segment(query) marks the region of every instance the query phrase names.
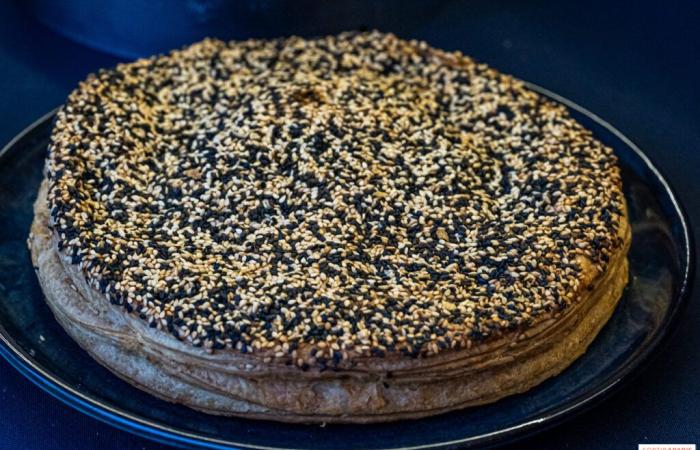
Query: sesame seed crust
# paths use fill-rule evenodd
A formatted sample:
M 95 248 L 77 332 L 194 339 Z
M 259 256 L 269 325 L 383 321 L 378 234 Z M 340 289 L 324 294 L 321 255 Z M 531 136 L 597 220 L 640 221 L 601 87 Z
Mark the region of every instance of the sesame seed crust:
M 268 354 L 273 358 L 289 359 L 299 366 L 337 364 L 351 356 L 380 357 L 390 355 L 427 356 L 481 342 L 530 325 L 575 303 L 582 286 L 582 260 L 597 274 L 604 274 L 611 256 L 624 245 L 618 229 L 625 216 L 620 176 L 614 155 L 561 107 L 526 89 L 522 83 L 457 53 L 448 53 L 386 33 L 350 33 L 310 40 L 295 38 L 224 43 L 209 39 L 170 54 L 141 60 L 97 73 L 81 83 L 58 114 L 51 139 L 47 168 L 51 225 L 61 253 L 81 269 L 88 283 L 113 303 L 181 340 L 206 349 Z

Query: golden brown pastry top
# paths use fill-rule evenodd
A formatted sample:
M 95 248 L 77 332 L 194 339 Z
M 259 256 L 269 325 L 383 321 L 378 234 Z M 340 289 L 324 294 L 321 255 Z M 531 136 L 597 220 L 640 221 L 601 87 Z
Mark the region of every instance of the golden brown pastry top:
M 224 43 L 209 39 L 172 53 L 101 71 L 81 83 L 58 114 L 51 140 L 48 164 L 50 217 L 61 251 L 82 269 L 88 281 L 112 302 L 180 339 L 205 348 L 268 353 L 300 364 L 334 364 L 352 355 L 381 357 L 388 354 L 429 355 L 465 346 L 533 323 L 540 317 L 574 303 L 581 285 L 579 258 L 583 255 L 601 273 L 622 242 L 616 232 L 624 209 L 615 155 L 559 107 L 525 88 L 522 83 L 457 53 L 447 53 L 385 33 L 350 33 L 310 40 L 295 38 Z

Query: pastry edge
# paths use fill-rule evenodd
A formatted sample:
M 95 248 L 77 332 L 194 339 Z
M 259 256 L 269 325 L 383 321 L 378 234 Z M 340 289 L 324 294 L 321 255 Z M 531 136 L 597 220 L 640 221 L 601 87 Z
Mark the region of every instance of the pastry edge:
M 163 348 L 147 333 L 157 333 L 167 340 L 176 341 L 164 331 L 148 329 L 144 324 L 138 324 L 121 309 L 108 303 L 91 301 L 80 291 L 91 288 L 73 282 L 75 274 L 67 273 L 67 263 L 62 262 L 48 226 L 45 181 L 35 205 L 35 217 L 29 241 L 34 265 L 48 304 L 59 322 L 73 339 L 102 365 L 131 384 L 160 398 L 213 414 L 309 423 L 369 423 L 421 417 L 492 402 L 504 397 L 525 391 L 564 370 L 584 352 L 614 311 L 628 279 L 626 253 L 630 239 L 629 227 L 625 219 L 623 231 L 625 246 L 612 258 L 606 274 L 589 284 L 595 288 L 582 294 L 583 299 L 571 307 L 566 320 L 560 317 L 559 326 L 534 335 L 542 339 L 531 346 L 542 351 L 521 351 L 525 356 L 518 359 L 508 353 L 513 344 L 499 347 L 481 356 L 497 358 L 498 364 L 469 364 L 469 360 L 448 361 L 448 368 L 456 374 L 451 377 L 420 377 L 420 370 L 407 377 L 397 373 L 391 379 L 387 373 L 326 372 L 322 375 L 299 371 L 299 378 L 256 373 L 245 374 L 222 371 L 215 361 L 210 365 L 205 350 L 192 348 L 194 356 Z

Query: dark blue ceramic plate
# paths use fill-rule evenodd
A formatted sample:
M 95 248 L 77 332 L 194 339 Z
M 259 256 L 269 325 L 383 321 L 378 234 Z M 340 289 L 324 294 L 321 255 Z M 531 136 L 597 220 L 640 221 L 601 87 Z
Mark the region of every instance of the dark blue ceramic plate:
M 211 416 L 161 401 L 132 387 L 114 376 L 94 361 L 73 342 L 57 323 L 46 305 L 31 265 L 25 242 L 32 218 L 32 204 L 41 178 L 52 114 L 46 115 L 9 144 L 0 155 L 0 336 L 0 353 L 13 365 L 36 384 L 74 408 L 120 428 L 171 444 L 203 448 L 314 449 L 445 448 L 489 445 L 515 439 L 553 425 L 594 404 L 630 378 L 651 355 L 671 330 L 688 294 L 694 257 L 687 220 L 667 183 L 644 154 L 619 132 L 589 112 L 534 85 L 532 88 L 568 106 L 579 120 L 615 151 L 620 160 L 633 233 L 633 241 L 630 253 L 630 283 L 617 310 L 585 355 L 560 375 L 525 393 L 488 405 L 419 420 L 367 426 L 307 426 Z

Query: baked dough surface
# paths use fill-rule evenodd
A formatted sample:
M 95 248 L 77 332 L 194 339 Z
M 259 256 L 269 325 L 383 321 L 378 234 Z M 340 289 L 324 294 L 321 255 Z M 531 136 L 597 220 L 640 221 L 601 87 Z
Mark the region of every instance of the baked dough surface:
M 612 313 L 627 281 L 627 252 L 631 240 L 617 159 L 613 152 L 571 117 L 565 108 L 527 89 L 521 82 L 462 55 L 382 33 L 346 33 L 314 39 L 291 38 L 227 43 L 208 39 L 177 51 L 100 71 L 81 82 L 57 114 L 29 243 L 47 301 L 64 329 L 98 361 L 129 382 L 160 397 L 211 413 L 301 422 L 373 422 L 418 417 L 489 402 L 526 390 L 561 371 L 582 354 Z

